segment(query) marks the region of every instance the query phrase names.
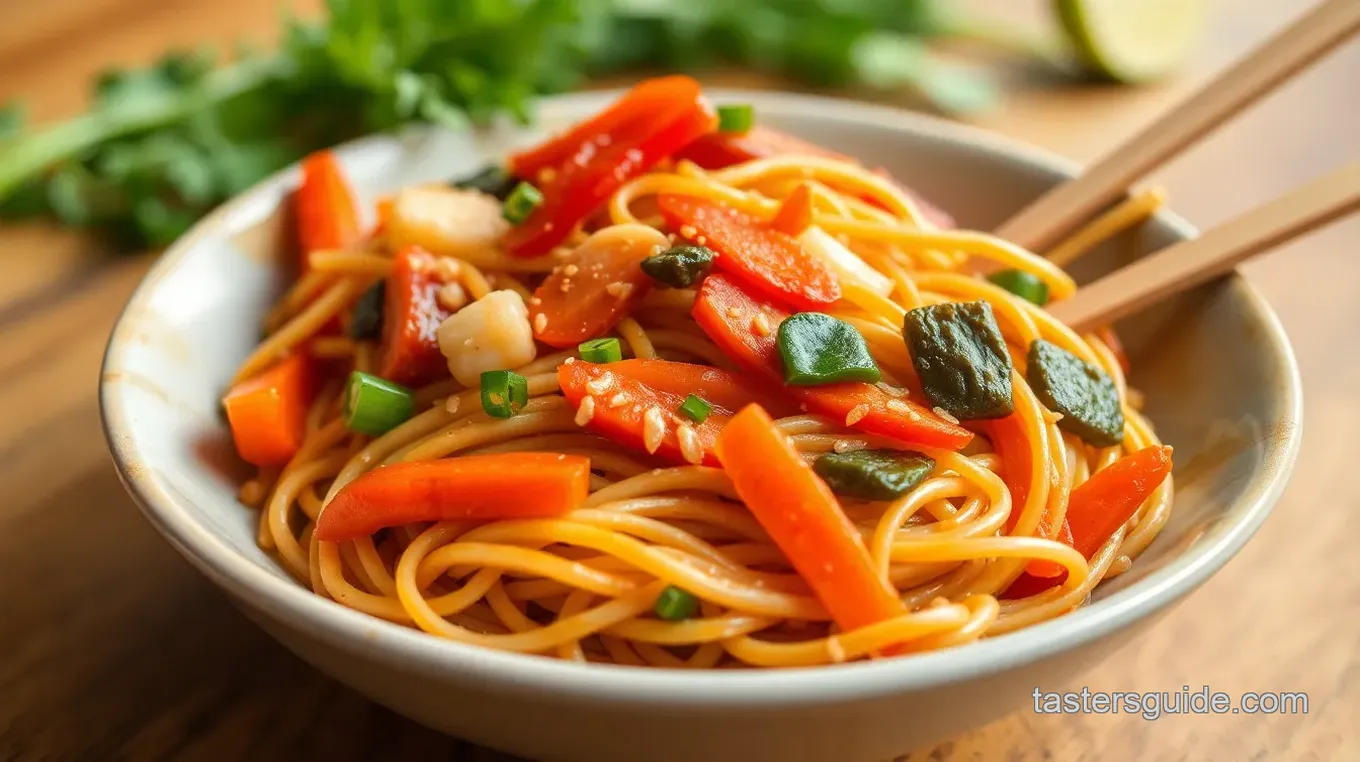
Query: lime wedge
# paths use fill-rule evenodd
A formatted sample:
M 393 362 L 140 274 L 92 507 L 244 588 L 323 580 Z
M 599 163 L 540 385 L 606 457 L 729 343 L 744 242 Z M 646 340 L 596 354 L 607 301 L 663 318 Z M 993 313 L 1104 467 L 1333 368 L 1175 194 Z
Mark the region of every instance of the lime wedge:
M 1137 83 L 1153 80 L 1171 71 L 1187 57 L 1203 24 L 1206 3 L 1202 0 L 1053 0 L 1054 8 L 1067 35 L 1084 65 L 1095 73 L 1118 82 Z

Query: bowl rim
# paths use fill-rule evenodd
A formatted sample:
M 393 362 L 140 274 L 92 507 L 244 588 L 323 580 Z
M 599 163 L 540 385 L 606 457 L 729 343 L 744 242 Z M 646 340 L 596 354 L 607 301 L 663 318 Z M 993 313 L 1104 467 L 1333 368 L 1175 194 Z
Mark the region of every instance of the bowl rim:
M 402 670 L 416 670 L 500 690 L 528 694 L 550 693 L 574 700 L 607 703 L 635 703 L 674 708 L 758 706 L 763 709 L 859 700 L 925 689 L 1008 670 L 1105 637 L 1175 602 L 1203 583 L 1236 554 L 1261 525 L 1286 486 L 1300 447 L 1302 414 L 1301 382 L 1295 357 L 1277 316 L 1256 290 L 1237 273 L 1228 284 L 1264 324 L 1263 340 L 1283 362 L 1282 393 L 1286 424 L 1235 512 L 1238 517 L 1211 542 L 1197 543 L 1162 568 L 1103 599 L 1052 620 L 961 647 L 914 655 L 910 658 L 771 670 L 675 670 L 568 662 L 539 656 L 497 651 L 444 639 L 344 607 L 242 556 L 192 518 L 150 468 L 132 466 L 141 459 L 130 435 L 124 383 L 113 383 L 111 373 L 134 333 L 128 315 L 140 313 L 156 288 L 207 237 L 239 211 L 293 181 L 296 166 L 281 171 L 213 211 L 161 256 L 140 282 L 115 322 L 102 363 L 99 396 L 103 429 L 121 481 L 147 520 L 193 565 L 232 596 L 346 653 L 363 653 Z M 713 88 L 707 91 L 715 101 L 741 100 L 773 115 L 834 114 L 836 120 L 906 132 L 1002 154 L 1038 170 L 1071 176 L 1079 166 L 1046 150 L 984 130 L 890 107 L 835 98 L 765 91 Z M 587 113 L 621 92 L 616 89 L 556 96 L 540 101 L 540 114 L 567 118 Z M 1182 237 L 1193 237 L 1196 229 L 1171 212 L 1160 212 L 1157 218 Z M 339 146 L 342 155 L 360 152 L 368 143 L 394 139 L 377 134 Z

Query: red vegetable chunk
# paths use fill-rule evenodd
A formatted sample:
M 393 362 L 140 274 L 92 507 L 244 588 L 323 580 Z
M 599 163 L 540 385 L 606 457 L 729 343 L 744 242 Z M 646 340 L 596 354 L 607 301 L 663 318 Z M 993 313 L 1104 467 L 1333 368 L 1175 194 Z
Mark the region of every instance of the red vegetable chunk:
M 513 254 L 526 257 L 544 254 L 562 242 L 627 181 L 643 173 L 716 126 L 716 117 L 703 97 L 699 84 L 687 76 L 670 76 L 645 81 L 632 89 L 604 112 L 536 148 L 511 157 L 510 166 L 515 175 L 534 183 L 545 197 L 543 203 L 505 236 L 504 247 Z
M 436 257 L 418 247 L 410 246 L 397 253 L 385 288 L 383 333 L 379 375 L 388 380 L 408 386 L 417 387 L 446 376 L 448 372 L 446 361 L 440 351 L 437 339 L 438 327 L 451 314 L 438 303 L 437 294 L 443 284 L 434 273 Z

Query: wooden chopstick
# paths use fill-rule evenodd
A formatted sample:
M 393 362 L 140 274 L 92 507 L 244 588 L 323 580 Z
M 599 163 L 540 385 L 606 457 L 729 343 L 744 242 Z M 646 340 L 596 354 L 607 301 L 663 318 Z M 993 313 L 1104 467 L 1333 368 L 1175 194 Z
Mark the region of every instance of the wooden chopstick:
M 1242 261 L 1360 209 L 1360 162 L 1354 162 L 1212 229 L 1197 238 L 1184 241 L 1161 250 L 1079 289 L 1072 298 L 1049 305 L 1050 313 L 1077 331 L 1088 330 L 1129 315 L 1152 303 L 1226 273 Z
M 1360 30 L 1360 0 L 1325 0 L 1298 21 L 1255 50 L 1080 176 L 1053 189 L 1027 206 L 997 229 L 995 234 L 1033 251 L 1045 250 L 1077 225 L 1114 203 L 1139 179 Z

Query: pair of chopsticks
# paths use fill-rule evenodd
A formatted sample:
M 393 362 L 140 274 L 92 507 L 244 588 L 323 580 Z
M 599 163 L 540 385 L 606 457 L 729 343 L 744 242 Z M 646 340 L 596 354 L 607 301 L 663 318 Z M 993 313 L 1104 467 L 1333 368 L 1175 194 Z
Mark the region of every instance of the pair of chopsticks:
M 1055 188 L 998 227 L 995 234 L 1032 250 L 1045 248 L 1086 220 L 1118 200 L 1130 185 L 1336 47 L 1360 29 L 1360 0 L 1324 0 L 1306 15 L 1246 57 L 1078 177 Z M 1133 313 L 1150 304 L 1224 274 L 1248 258 L 1360 209 L 1360 162 L 1354 162 L 1204 233 L 1200 237 L 1170 246 L 1081 288 L 1073 298 L 1051 305 L 1051 313 L 1078 331 L 1090 329 Z

